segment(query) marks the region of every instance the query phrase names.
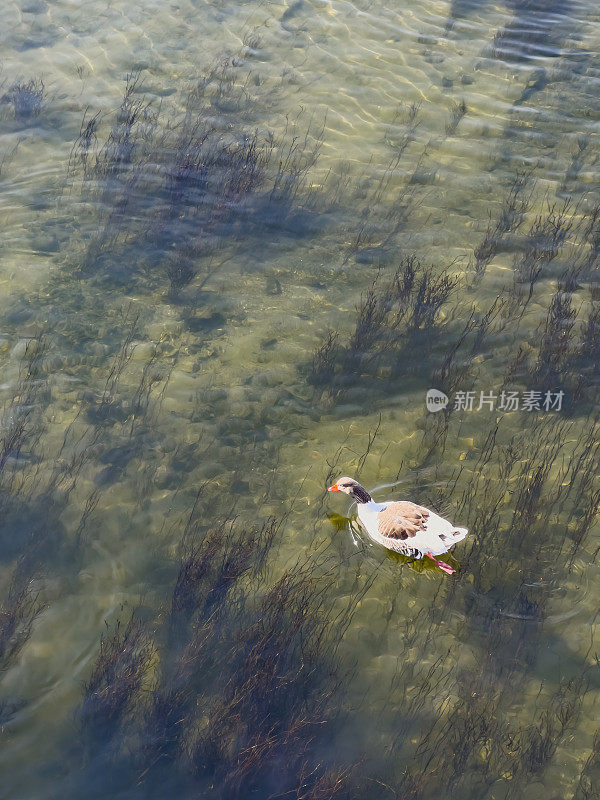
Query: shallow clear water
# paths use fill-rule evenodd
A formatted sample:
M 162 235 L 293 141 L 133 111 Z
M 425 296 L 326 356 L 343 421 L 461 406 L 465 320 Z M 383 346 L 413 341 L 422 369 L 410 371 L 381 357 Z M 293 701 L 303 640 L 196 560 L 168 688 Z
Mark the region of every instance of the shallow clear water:
M 2 444 L 0 451 L 0 771 L 4 797 L 316 797 L 584 798 L 596 796 L 598 537 L 598 360 L 600 354 L 598 145 L 600 16 L 593 1 L 571 2 L 271 2 L 89 3 L 19 0 L 0 9 L 0 121 Z M 348 498 L 324 492 L 338 475 L 356 475 L 377 499 L 402 496 L 435 508 L 472 532 L 447 558 L 459 570 L 451 578 L 419 561 L 389 556 L 362 536 Z M 186 614 L 175 608 L 182 567 L 205 547 L 213 577 L 194 572 Z M 243 535 L 273 515 L 278 525 L 263 560 Z M 300 569 L 311 587 L 275 599 L 269 588 Z M 269 648 L 289 659 L 272 673 L 251 658 Z M 448 411 L 431 413 L 424 402 L 430 387 L 449 395 Z M 547 392 L 565 392 L 561 409 L 543 409 Z M 473 409 L 453 409 L 457 392 L 473 392 Z M 500 408 L 501 392 L 518 392 L 521 408 Z M 538 411 L 521 406 L 527 391 L 542 391 Z

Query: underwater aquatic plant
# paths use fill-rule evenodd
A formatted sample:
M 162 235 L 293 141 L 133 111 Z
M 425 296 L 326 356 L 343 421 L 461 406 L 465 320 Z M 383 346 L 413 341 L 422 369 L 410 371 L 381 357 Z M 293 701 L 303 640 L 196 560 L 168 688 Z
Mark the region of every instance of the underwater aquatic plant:
M 282 522 L 272 519 L 251 531 L 233 519 L 203 533 L 199 510 L 194 503 L 182 542 L 181 565 L 174 590 L 169 623 L 171 653 L 165 653 L 160 679 L 149 700 L 144 718 L 141 748 L 135 757 L 144 783 L 170 765 L 191 774 L 198 787 L 211 786 L 210 797 L 233 798 L 269 787 L 273 797 L 282 797 L 293 791 L 304 797 L 325 798 L 338 794 L 348 777 L 348 768 L 325 764 L 315 754 L 316 741 L 339 712 L 339 702 L 331 702 L 339 688 L 335 654 L 338 640 L 349 623 L 353 605 L 333 616 L 325 607 L 328 585 L 333 576 L 308 559 L 293 566 L 274 582 L 266 584 L 265 559 Z
M 597 270 L 598 257 L 600 256 L 600 204 L 596 204 L 590 210 L 585 219 L 583 234 L 583 239 L 588 246 L 587 254 L 584 257 L 584 265 L 582 269 L 587 278 L 597 285 L 598 281 Z
M 245 623 L 239 650 L 234 656 L 235 670 L 221 698 L 217 699 L 206 722 L 196 731 L 193 758 L 197 771 L 214 775 L 222 786 L 219 796 L 237 797 L 251 789 L 257 791 L 269 785 L 275 788 L 275 796 L 283 796 L 299 784 L 306 784 L 305 764 L 311 753 L 315 736 L 320 738 L 337 713 L 337 705 L 332 702 L 340 684 L 334 670 L 328 634 L 333 619 L 324 610 L 323 587 L 308 562 L 287 572 L 269 589 L 256 609 L 253 622 Z M 324 768 L 315 765 L 311 785 L 323 780 Z M 342 632 L 347 623 L 342 616 L 339 622 Z
M 285 221 L 287 225 L 294 224 L 293 218 L 295 214 L 305 215 L 312 210 L 315 200 L 314 193 L 307 190 L 308 173 L 317 164 L 324 134 L 325 120 L 315 129 L 311 121 L 304 133 L 298 133 L 298 121 L 291 123 L 286 120 L 286 127 L 278 140 L 270 136 L 269 143 L 272 150 L 271 165 L 268 175 L 269 190 L 265 204 L 259 205 L 267 223 L 280 225 Z
M 432 143 L 430 142 L 424 149 L 410 175 L 408 182 L 408 187 L 414 187 L 420 185 L 432 185 L 436 180 L 438 169 L 436 165 L 430 166 L 426 166 L 430 153 Z
M 409 330 L 417 330 L 433 327 L 438 314 L 443 305 L 448 301 L 458 284 L 458 279 L 451 276 L 445 271 L 436 276 L 431 268 L 422 271 L 418 281 L 414 295 L 409 324 Z
M 47 337 L 42 333 L 26 342 L 16 381 L 4 387 L 8 391 L 0 417 L 0 534 L 2 560 L 19 559 L 19 569 L 25 581 L 36 575 L 39 562 L 52 553 L 61 537 L 62 529 L 59 519 L 68 499 L 77 477 L 77 469 L 66 455 L 66 446 L 63 440 L 54 452 L 55 459 L 52 470 L 44 470 L 39 454 L 42 450 L 42 438 L 46 430 L 44 413 L 50 401 L 48 381 L 43 368 L 49 345 Z
M 156 114 L 147 100 L 140 94 L 141 84 L 140 71 L 126 75 L 123 97 L 115 119 L 106 141 L 102 147 L 94 164 L 93 179 L 97 181 L 104 199 L 108 199 L 108 193 L 114 190 L 111 180 L 123 178 L 126 184 L 131 175 L 137 153 L 151 139 L 156 121 Z M 84 131 L 84 136 L 95 133 L 94 123 L 89 131 L 89 124 Z M 126 198 L 118 195 L 117 207 L 126 202 Z
M 4 177 L 6 168 L 10 163 L 17 153 L 20 145 L 22 141 L 19 140 L 9 150 L 4 150 L 4 149 L 0 151 L 0 177 Z
M 456 390 L 467 385 L 471 373 L 473 356 L 481 347 L 496 310 L 496 301 L 485 316 L 478 320 L 474 310 L 468 316 L 463 328 L 454 341 L 452 341 L 441 363 L 434 369 L 432 377 L 432 384 L 449 397 L 454 394 Z M 427 415 L 424 422 L 422 444 L 424 449 L 421 464 L 425 465 L 436 451 L 443 451 L 450 424 L 450 416 L 453 411 L 453 407 L 450 403 L 439 413 Z M 461 353 L 462 348 L 469 336 L 473 331 L 477 332 L 469 353 Z
M 167 257 L 166 274 L 169 281 L 169 297 L 174 303 L 179 298 L 181 290 L 192 282 L 196 275 L 192 259 L 187 255 L 178 251 L 172 257 Z
M 525 301 L 525 306 L 530 301 L 536 284 L 540 278 L 545 267 L 556 258 L 573 225 L 571 198 L 567 198 L 559 207 L 557 204 L 549 205 L 546 215 L 537 215 L 526 235 L 522 255 L 514 258 L 514 292 L 520 294 L 520 284 L 529 284 L 528 296 Z
M 16 658 L 31 634 L 33 624 L 43 607 L 34 588 L 32 581 L 25 578 L 18 565 L 14 572 L 5 596 L 0 603 L 0 675 L 6 671 Z
M 190 621 L 193 616 L 208 617 L 225 603 L 228 591 L 250 570 L 256 576 L 261 573 L 267 556 L 280 525 L 273 517 L 261 526 L 238 526 L 235 519 L 222 521 L 219 526 L 208 530 L 198 542 L 198 520 L 190 516 L 181 544 L 181 563 L 172 598 L 171 613 L 171 624 L 181 625 L 183 620 Z
M 498 252 L 502 242 L 508 233 L 515 233 L 521 226 L 526 214 L 530 207 L 534 186 L 531 180 L 532 170 L 517 172 L 510 184 L 508 192 L 503 200 L 498 219 L 494 224 L 490 219 L 483 241 L 474 249 L 476 276 L 482 276 L 489 264 Z
M 210 65 L 205 74 L 198 77 L 191 86 L 187 100 L 188 107 L 192 108 L 192 116 L 196 109 L 209 107 L 213 111 L 212 118 L 220 117 L 225 120 L 225 129 L 231 117 L 235 120 L 249 111 L 252 98 L 250 88 L 252 84 L 253 73 L 252 69 L 244 69 L 249 49 L 253 49 L 251 44 L 258 44 L 256 31 L 248 30 L 245 35 L 242 48 L 239 52 L 220 56 Z
M 91 426 L 90 430 L 94 443 L 102 434 L 102 430 L 120 423 L 120 432 L 132 448 L 131 442 L 137 443 L 133 432 L 151 427 L 151 415 L 158 412 L 173 368 L 177 359 L 177 350 L 166 362 L 158 357 L 164 354 L 160 342 L 152 345 L 139 374 L 135 376 L 132 388 L 126 385 L 125 374 L 135 352 L 141 332 L 139 324 L 139 315 L 129 308 L 125 312 L 122 320 L 123 330 L 123 337 L 107 370 L 103 386 L 96 392 L 86 392 L 82 397 L 82 412 Z
M 22 124 L 26 124 L 31 122 L 41 115 L 47 95 L 43 79 L 39 77 L 37 78 L 32 78 L 28 81 L 18 81 L 9 86 L 5 93 L 0 98 L 0 103 L 10 106 L 14 120 Z
M 86 122 L 88 110 L 84 115 L 79 136 L 71 153 L 70 168 L 73 178 L 78 162 L 82 169 L 81 179 L 83 195 L 100 214 L 100 220 L 96 219 L 93 233 L 85 249 L 85 254 L 79 269 L 84 274 L 98 268 L 99 262 L 108 248 L 113 248 L 131 236 L 131 221 L 141 215 L 145 184 L 151 177 L 148 173 L 148 158 L 157 122 L 157 115 L 150 102 L 141 95 L 141 78 L 138 72 L 127 75 L 122 101 L 105 142 L 97 150 L 96 145 L 96 116 Z
M 369 290 L 362 299 L 357 311 L 355 328 L 344 351 L 342 366 L 342 373 L 347 381 L 363 374 L 368 367 L 367 361 L 375 359 L 379 354 L 379 347 L 382 343 L 387 333 L 386 328 L 387 310 L 380 297 L 374 290 Z
M 593 739 L 592 750 L 582 769 L 578 785 L 572 800 L 597 800 L 600 796 L 600 731 L 596 731 Z
M 366 292 L 357 308 L 355 326 L 346 343 L 340 341 L 339 332 L 329 332 L 325 340 L 315 351 L 308 380 L 315 386 L 325 387 L 332 396 L 338 396 L 363 376 L 373 377 L 383 363 L 389 364 L 393 374 L 401 371 L 400 363 L 405 352 L 415 347 L 420 336 L 436 331 L 439 312 L 453 294 L 459 281 L 445 269 L 438 273 L 433 267 L 426 267 L 413 254 L 404 257 L 389 281 L 384 284 L 381 275 L 375 280 L 372 288 Z
M 576 140 L 576 147 L 572 154 L 570 163 L 565 173 L 561 186 L 561 191 L 566 191 L 570 184 L 577 179 L 583 167 L 587 150 L 589 146 L 590 138 L 589 134 L 580 134 Z
M 597 304 L 594 280 L 595 266 L 600 249 L 600 240 L 598 236 L 596 208 L 592 209 L 579 226 L 579 239 L 575 241 L 574 250 L 567 266 L 558 278 L 556 291 L 549 305 L 542 331 L 535 370 L 535 381 L 544 390 L 554 389 L 560 384 L 569 391 L 572 408 L 588 397 L 590 389 L 595 383 L 597 357 L 600 350 L 597 341 Z M 583 280 L 591 280 L 589 301 L 587 305 L 587 320 L 578 318 L 579 311 L 574 302 L 575 294 L 581 290 Z M 579 333 L 578 341 L 573 341 L 575 333 Z M 575 372 L 571 368 L 571 364 L 576 364 Z
M 4 404 L 2 421 L 3 437 L 0 446 L 0 495 L 2 550 L 4 573 L 2 597 L 0 601 L 0 674 L 12 666 L 31 636 L 35 621 L 48 603 L 46 593 L 46 572 L 50 568 L 55 579 L 81 555 L 80 547 L 98 502 L 98 492 L 89 493 L 83 511 L 79 514 L 72 501 L 83 466 L 93 457 L 85 445 L 93 443 L 93 436 L 81 435 L 72 424 L 67 426 L 57 444 L 50 449 L 46 437 L 47 428 L 42 419 L 48 400 L 48 384 L 44 367 L 51 346 L 50 335 L 45 333 L 28 342 L 23 353 L 19 376 Z M 3 699 L 0 704 L 3 714 L 10 716 L 15 704 Z M 71 519 L 75 532 L 73 537 L 63 515 L 67 509 L 75 514 Z M 42 452 L 49 462 L 43 461 Z
M 86 108 L 80 127 L 80 132 L 72 147 L 69 159 L 68 172 L 68 176 L 72 182 L 78 169 L 81 171 L 83 184 L 92 179 L 90 160 L 97 155 L 97 149 L 98 139 L 97 135 L 100 117 L 100 111 L 88 118 L 88 111 Z
M 452 136 L 454 135 L 459 124 L 467 113 L 468 109 L 466 103 L 464 99 L 455 102 L 452 107 L 449 118 L 445 126 L 445 130 L 446 136 Z
M 403 155 L 404 152 L 415 139 L 417 131 L 421 123 L 420 115 L 421 105 L 419 102 L 414 102 L 407 106 L 402 103 L 396 111 L 392 120 L 386 131 L 385 138 L 386 143 L 392 148 L 399 157 Z M 399 129 L 399 136 L 396 135 L 396 129 Z
M 20 653 L 30 638 L 35 620 L 43 609 L 44 604 L 39 598 L 38 588 L 32 575 L 27 574 L 31 565 L 27 559 L 20 559 L 12 570 L 7 587 L 0 598 L 0 692 L 0 735 L 3 731 L 4 725 L 25 702 L 21 699 L 14 699 L 9 695 L 3 696 L 2 678 L 7 670 L 14 665 Z
M 428 151 L 425 146 L 410 177 L 407 181 L 400 170 L 405 148 L 396 151 L 377 181 L 359 182 L 357 187 L 347 187 L 346 192 L 350 189 L 354 189 L 354 206 L 359 208 L 358 214 L 354 211 L 349 224 L 350 240 L 345 249 L 343 265 L 353 258 L 359 263 L 377 263 L 380 258 L 384 263 L 389 260 L 390 251 L 396 244 L 396 237 L 405 227 L 409 219 L 421 202 L 417 193 L 420 185 L 436 175 L 430 175 L 423 181 L 418 178 L 424 160 Z M 383 206 L 385 214 L 379 213 Z
M 393 713 L 408 722 L 389 755 L 395 763 L 400 755 L 403 767 L 397 771 L 386 769 L 385 782 L 402 798 L 486 796 L 491 785 L 501 786 L 510 798 L 522 797 L 525 787 L 548 766 L 569 728 L 576 722 L 587 688 L 585 667 L 573 675 L 562 677 L 556 691 L 537 695 L 532 725 L 515 726 L 509 710 L 522 679 L 532 677 L 547 610 L 549 590 L 532 582 L 542 567 L 546 575 L 568 571 L 570 560 L 568 548 L 563 549 L 563 536 L 570 517 L 568 509 L 597 501 L 597 465 L 589 447 L 595 439 L 596 423 L 592 418 L 578 450 L 567 457 L 567 447 L 572 437 L 571 424 L 533 420 L 526 433 L 516 434 L 499 422 L 478 446 L 479 460 L 467 469 L 460 468 L 450 486 L 450 496 L 462 492 L 459 512 L 480 537 L 463 559 L 463 569 L 469 589 L 463 596 L 459 581 L 443 584 L 443 596 L 435 599 L 418 621 L 418 631 L 406 630 L 405 653 L 417 651 L 414 660 L 426 664 L 416 675 L 404 655 L 399 656 L 398 680 L 402 688 Z M 451 643 L 447 652 L 436 651 L 437 634 L 444 620 L 444 608 L 465 601 L 464 623 L 479 642 L 480 654 L 469 666 L 459 665 Z M 582 493 L 571 507 L 564 495 L 578 475 L 587 475 Z M 412 733 L 415 715 L 419 732 L 414 745 L 407 742 L 406 733 Z M 536 560 L 523 559 L 522 552 L 536 552 Z M 430 685 L 434 696 L 427 697 Z
M 552 759 L 567 729 L 577 718 L 586 689 L 585 677 L 581 674 L 569 680 L 562 680 L 553 696 L 549 700 L 548 704 L 531 726 L 522 728 L 511 739 L 511 748 L 516 752 L 510 772 L 512 779 L 507 797 L 518 798 L 522 796 L 522 789 L 532 777 L 540 773 Z
M 586 545 L 588 536 L 593 528 L 599 500 L 599 489 L 597 477 L 600 466 L 600 447 L 598 443 L 598 416 L 591 416 L 586 419 L 586 427 L 579 432 L 578 440 L 567 465 L 558 474 L 554 490 L 555 506 L 560 510 L 563 529 L 561 548 L 569 557 L 567 564 L 569 570 L 578 551 Z
M 182 95 L 182 109 L 173 112 L 168 120 L 164 108 L 155 108 L 145 95 L 140 72 L 127 75 L 122 102 L 105 141 L 98 146 L 98 115 L 85 114 L 79 136 L 72 149 L 69 169 L 72 181 L 80 176 L 84 198 L 102 219 L 86 246 L 80 269 L 88 277 L 115 268 L 121 281 L 130 281 L 134 277 L 121 269 L 124 260 L 133 265 L 132 269 L 159 283 L 162 276 L 169 280 L 168 298 L 179 302 L 182 290 L 200 273 L 215 274 L 214 254 L 260 232 L 261 226 L 294 227 L 313 214 L 317 193 L 308 187 L 307 175 L 317 162 L 324 129 L 310 122 L 303 128 L 301 118 L 287 123 L 280 137 L 253 124 L 253 105 L 246 102 L 250 73 L 245 71 L 243 59 L 229 58 L 218 62 Z
M 118 620 L 113 631 L 102 636 L 98 655 L 91 674 L 84 687 L 84 696 L 80 712 L 81 725 L 88 747 L 94 747 L 116 734 L 135 710 L 150 677 L 154 649 L 152 641 L 144 625 L 132 614 L 124 626 Z
M 337 347 L 338 349 L 339 332 L 332 331 L 328 331 L 322 344 L 318 346 L 313 355 L 313 360 L 308 380 L 316 387 L 325 387 L 331 385 L 334 378 L 335 370 L 338 359 Z
M 559 287 L 552 299 L 547 314 L 538 353 L 536 369 L 536 381 L 540 389 L 547 390 L 555 389 L 560 386 L 563 369 L 569 358 L 569 345 L 576 318 L 576 310 L 573 306 L 571 293 Z
M 3 484 L 8 488 L 15 476 L 14 470 L 6 470 L 9 461 L 17 461 L 25 444 L 33 444 L 40 430 L 39 412 L 45 389 L 44 382 L 40 380 L 41 365 L 46 349 L 46 342 L 42 336 L 27 341 L 17 384 L 9 399 L 5 401 L 0 429 L 0 472 L 3 482 L 9 480 L 9 485 Z
M 581 341 L 579 353 L 580 357 L 588 367 L 594 368 L 600 361 L 600 302 L 592 299 L 583 335 Z

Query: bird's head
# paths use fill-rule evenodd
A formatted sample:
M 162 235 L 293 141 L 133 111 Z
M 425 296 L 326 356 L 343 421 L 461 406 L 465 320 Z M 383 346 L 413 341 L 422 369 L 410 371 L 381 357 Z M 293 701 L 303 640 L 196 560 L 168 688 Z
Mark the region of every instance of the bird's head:
M 346 493 L 358 503 L 368 503 L 371 499 L 371 497 L 367 491 L 355 480 L 349 477 L 340 477 L 333 485 L 328 488 L 328 492 L 340 491 Z

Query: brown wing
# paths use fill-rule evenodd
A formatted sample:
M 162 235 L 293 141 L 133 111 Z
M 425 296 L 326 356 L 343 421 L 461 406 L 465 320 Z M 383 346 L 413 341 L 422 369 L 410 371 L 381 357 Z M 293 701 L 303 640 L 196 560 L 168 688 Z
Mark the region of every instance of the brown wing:
M 380 534 L 392 539 L 407 539 L 415 536 L 418 531 L 424 529 L 429 515 L 428 510 L 409 501 L 397 501 L 389 504 L 384 510 L 379 513 L 378 522 L 378 530 Z

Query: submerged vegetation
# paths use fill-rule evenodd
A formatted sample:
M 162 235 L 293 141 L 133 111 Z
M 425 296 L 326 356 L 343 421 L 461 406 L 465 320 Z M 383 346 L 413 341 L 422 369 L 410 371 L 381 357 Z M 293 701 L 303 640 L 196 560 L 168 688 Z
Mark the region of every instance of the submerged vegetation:
M 445 127 L 445 132 L 447 136 L 453 136 L 456 132 L 458 126 L 468 110 L 467 106 L 464 100 L 455 102 Z
M 477 275 L 482 276 L 491 261 L 498 253 L 507 235 L 516 233 L 520 228 L 531 205 L 532 196 L 531 177 L 531 172 L 521 172 L 516 174 L 510 185 L 505 198 L 502 203 L 498 219 L 494 222 L 490 221 L 482 242 L 474 249 L 475 263 L 474 267 Z
M 540 278 L 544 269 L 556 258 L 572 227 L 572 218 L 570 218 L 571 202 L 569 197 L 558 209 L 555 203 L 547 209 L 547 213 L 537 216 L 532 223 L 525 237 L 522 256 L 515 258 L 513 267 L 515 290 L 520 291 L 519 285 L 525 284 L 527 293 L 527 303 L 531 299 L 536 284 Z
M 47 98 L 47 94 L 43 79 L 38 76 L 27 81 L 21 79 L 9 85 L 0 97 L 0 102 L 5 108 L 12 119 L 21 125 L 30 123 L 40 116 Z
M 279 139 L 251 115 L 250 74 L 244 72 L 242 59 L 225 59 L 189 88 L 182 99 L 183 109 L 166 121 L 163 111 L 145 99 L 140 73 L 128 75 L 122 103 L 104 143 L 98 140 L 99 117 L 85 114 L 78 139 L 71 153 L 70 175 L 81 183 L 82 197 L 102 218 L 86 249 L 79 269 L 84 276 L 119 271 L 123 259 L 140 249 L 141 241 L 148 245 L 146 258 L 131 267 L 153 285 L 163 275 L 168 281 L 169 299 L 177 301 L 182 290 L 201 272 L 205 278 L 215 274 L 227 248 L 235 247 L 242 237 L 245 242 L 259 235 L 259 226 L 295 227 L 299 216 L 310 214 L 313 201 L 308 192 L 307 175 L 316 163 L 324 129 L 308 122 L 304 130 L 298 127 L 303 122 L 289 123 Z
M 457 279 L 446 271 L 436 274 L 433 268 L 424 266 L 413 254 L 405 257 L 388 282 L 384 283 L 380 275 L 363 298 L 357 310 L 355 327 L 345 344 L 341 342 L 338 332 L 328 332 L 324 341 L 315 351 L 309 378 L 309 383 L 337 398 L 359 381 L 372 379 L 381 376 L 388 383 L 415 370 L 427 370 L 427 363 L 411 364 L 412 355 L 425 336 L 431 345 L 433 330 L 440 335 L 446 323 L 439 322 L 440 312 L 452 295 L 457 285 Z
M 349 765 L 330 764 L 319 752 L 338 720 L 341 675 L 337 647 L 364 587 L 353 592 L 343 606 L 334 611 L 326 599 L 335 576 L 332 567 L 307 560 L 298 562 L 278 578 L 267 581 L 264 562 L 283 522 L 272 519 L 251 530 L 232 519 L 222 521 L 218 528 L 203 530 L 195 502 L 184 529 L 179 567 L 169 615 L 155 638 L 164 645 L 154 644 L 148 632 L 134 618 L 103 640 L 91 678 L 86 685 L 81 717 L 85 741 L 118 740 L 132 749 L 127 757 L 111 748 L 110 758 L 120 763 L 112 790 L 117 792 L 139 783 L 149 795 L 179 774 L 179 785 L 211 797 L 232 798 L 268 792 L 274 797 L 286 797 L 291 791 L 305 797 L 330 798 L 344 790 L 350 772 Z

